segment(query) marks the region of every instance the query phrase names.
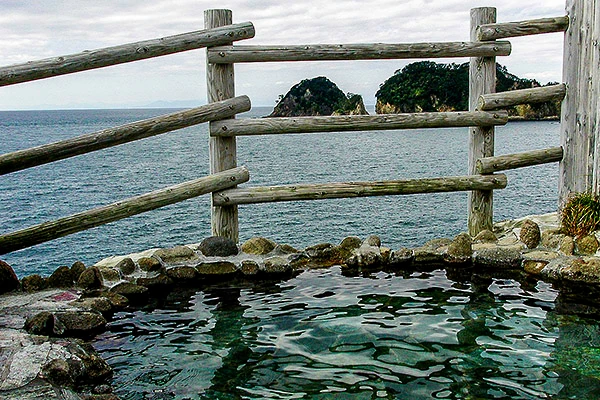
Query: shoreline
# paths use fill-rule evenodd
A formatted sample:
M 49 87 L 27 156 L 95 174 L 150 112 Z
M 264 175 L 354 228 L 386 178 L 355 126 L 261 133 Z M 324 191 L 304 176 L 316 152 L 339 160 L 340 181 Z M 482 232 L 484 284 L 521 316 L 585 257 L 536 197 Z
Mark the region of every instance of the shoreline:
M 485 274 L 494 277 L 512 276 L 550 282 L 567 291 L 574 285 L 600 289 L 600 258 L 598 248 L 591 255 L 579 254 L 573 239 L 559 233 L 556 213 L 497 223 L 493 232 L 486 231 L 474 238 L 463 233 L 452 239 L 434 239 L 419 247 L 393 250 L 382 245 L 380 237 L 372 235 L 363 240 L 356 237 L 347 237 L 338 244 L 322 243 L 300 250 L 262 238 L 252 238 L 240 246 L 221 238 L 206 238 L 204 242 L 165 249 L 150 249 L 140 253 L 108 257 L 87 268 L 80 263 L 58 269 L 48 278 L 28 276 L 18 281 L 18 289 L 0 296 L 0 356 L 6 361 L 0 372 L 5 379 L 0 384 L 0 395 L 8 399 L 48 397 L 62 399 L 117 399 L 110 384 L 111 369 L 90 344 L 96 334 L 104 331 L 114 312 L 142 306 L 158 296 L 182 286 L 193 289 L 208 284 L 239 281 L 286 280 L 308 269 L 340 266 L 345 273 L 358 276 L 379 271 L 393 272 L 444 269 L 448 275 L 468 279 L 475 274 Z

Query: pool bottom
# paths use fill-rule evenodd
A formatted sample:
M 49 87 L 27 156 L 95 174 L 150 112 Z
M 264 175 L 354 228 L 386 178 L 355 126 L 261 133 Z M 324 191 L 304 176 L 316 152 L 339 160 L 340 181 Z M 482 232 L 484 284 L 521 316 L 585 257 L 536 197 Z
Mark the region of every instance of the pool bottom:
M 548 283 L 508 277 L 504 279 L 471 274 L 466 278 L 449 274 L 445 270 L 385 272 L 348 276 L 337 266 L 329 269 L 309 270 L 289 280 L 205 286 L 201 288 L 175 290 L 156 300 L 155 304 L 115 315 L 107 330 L 94 344 L 115 371 L 114 385 L 118 396 L 124 399 L 226 399 L 249 398 L 294 399 L 346 399 L 397 398 L 425 399 L 506 398 L 600 398 L 600 334 L 598 320 L 566 312 L 585 307 Z

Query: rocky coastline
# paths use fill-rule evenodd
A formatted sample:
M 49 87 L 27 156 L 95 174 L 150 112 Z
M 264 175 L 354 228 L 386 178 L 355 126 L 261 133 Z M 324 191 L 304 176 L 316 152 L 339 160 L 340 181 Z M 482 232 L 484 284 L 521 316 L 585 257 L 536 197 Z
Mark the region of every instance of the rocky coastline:
M 515 274 L 529 278 L 596 289 L 600 282 L 600 256 L 598 239 L 595 234 L 576 239 L 560 233 L 556 214 L 548 214 L 495 224 L 494 232 L 485 231 L 473 238 L 464 232 L 453 238 L 432 240 L 417 248 L 390 249 L 384 245 L 379 237 L 373 235 L 366 238 L 347 237 L 338 244 L 322 243 L 301 250 L 263 238 L 252 238 L 240 246 L 224 238 L 210 237 L 200 243 L 163 249 L 152 249 L 140 253 L 106 258 L 88 267 L 77 261 L 70 267 L 60 267 L 49 277 L 34 275 L 19 279 L 9 265 L 0 260 L 0 311 L 0 399 L 117 399 L 110 384 L 112 372 L 108 365 L 96 352 L 89 341 L 98 333 L 103 331 L 114 312 L 148 303 L 156 295 L 180 286 L 199 287 L 206 282 L 241 280 L 286 279 L 307 269 L 340 265 L 348 274 L 361 274 L 380 270 L 409 271 L 431 268 L 445 268 L 447 273 L 469 277 L 474 273 L 484 273 L 493 277 Z

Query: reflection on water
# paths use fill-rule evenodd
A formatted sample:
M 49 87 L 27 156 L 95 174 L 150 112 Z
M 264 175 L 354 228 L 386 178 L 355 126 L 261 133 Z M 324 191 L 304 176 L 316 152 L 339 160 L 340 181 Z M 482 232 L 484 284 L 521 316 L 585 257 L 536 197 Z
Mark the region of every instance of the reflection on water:
M 117 394 L 125 399 L 167 399 L 174 398 L 225 399 L 250 398 L 293 399 L 336 399 L 409 398 L 413 399 L 538 398 L 600 398 L 600 325 L 596 320 L 557 312 L 563 296 L 547 283 L 488 278 L 474 275 L 467 280 L 448 277 L 445 271 L 391 273 L 379 272 L 366 276 L 344 276 L 339 268 L 306 272 L 288 281 L 223 286 L 215 285 L 192 291 L 177 290 L 147 309 L 118 314 L 96 346 L 114 369 Z

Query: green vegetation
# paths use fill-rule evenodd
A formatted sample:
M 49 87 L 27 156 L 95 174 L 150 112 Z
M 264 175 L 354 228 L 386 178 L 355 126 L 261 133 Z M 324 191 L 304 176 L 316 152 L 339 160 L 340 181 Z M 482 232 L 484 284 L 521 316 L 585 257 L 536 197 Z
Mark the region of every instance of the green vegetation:
M 306 79 L 293 86 L 285 96 L 280 95 L 278 102 L 270 116 L 278 117 L 281 116 L 311 116 L 354 113 L 358 109 L 364 109 L 362 97 L 360 95 L 350 93 L 346 94 L 338 88 L 338 86 L 325 77 L 318 77 L 310 79 Z
M 454 111 L 463 111 L 468 109 L 468 86 L 469 64 L 440 64 L 429 61 L 411 63 L 400 70 L 382 84 L 376 94 L 378 113 L 401 112 Z M 522 117 L 528 119 L 538 119 L 558 116 L 560 112 L 560 102 L 548 102 L 538 104 L 522 105 L 509 110 L 509 115 Z M 518 77 L 508 72 L 507 68 L 497 64 L 496 79 L 496 92 L 542 86 L 537 81 Z
M 338 103 L 337 107 L 334 111 L 334 114 L 342 115 L 346 115 L 356 113 L 356 110 L 360 110 L 364 108 L 363 100 L 361 95 L 352 93 L 347 93 L 345 99 Z M 366 110 L 363 112 L 366 113 Z
M 394 106 L 397 112 L 421 112 L 459 110 L 466 110 L 468 106 L 468 64 L 439 64 L 429 61 L 411 63 L 401 70 L 397 70 L 394 75 L 385 81 L 375 95 L 378 103 Z
M 561 212 L 561 229 L 562 233 L 575 237 L 582 237 L 600 228 L 600 200 L 597 195 L 586 192 L 572 195 L 564 206 Z

